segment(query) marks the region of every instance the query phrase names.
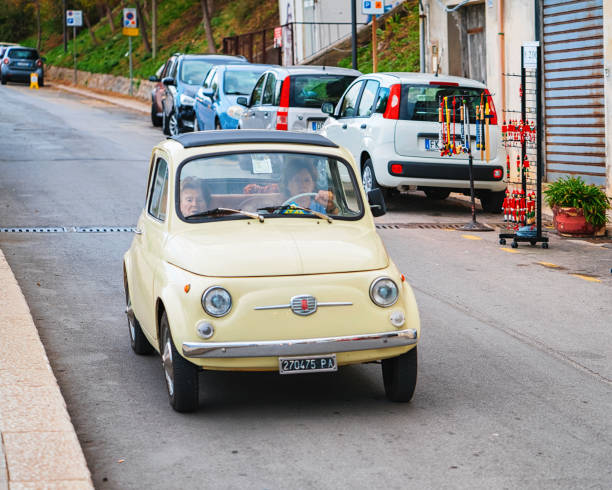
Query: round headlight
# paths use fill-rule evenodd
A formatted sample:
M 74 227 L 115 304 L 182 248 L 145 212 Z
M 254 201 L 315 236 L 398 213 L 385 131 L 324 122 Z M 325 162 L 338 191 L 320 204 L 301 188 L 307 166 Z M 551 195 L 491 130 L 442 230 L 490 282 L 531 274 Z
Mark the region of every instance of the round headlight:
M 398 300 L 398 288 L 394 281 L 389 278 L 383 277 L 374 280 L 370 287 L 370 296 L 373 302 L 379 306 L 384 307 L 392 306 Z
M 231 296 L 227 290 L 219 286 L 214 286 L 207 289 L 202 296 L 202 305 L 205 311 L 210 315 L 216 317 L 220 317 L 225 315 L 230 311 L 232 304 Z

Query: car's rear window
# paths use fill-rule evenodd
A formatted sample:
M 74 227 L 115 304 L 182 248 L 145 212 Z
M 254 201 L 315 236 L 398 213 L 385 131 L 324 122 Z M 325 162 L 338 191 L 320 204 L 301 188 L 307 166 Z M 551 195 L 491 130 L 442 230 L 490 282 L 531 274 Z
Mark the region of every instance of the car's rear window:
M 9 58 L 14 59 L 33 60 L 37 60 L 39 57 L 37 51 L 32 49 L 10 49 L 7 54 Z
M 461 96 L 466 96 L 465 99 L 470 111 L 470 119 L 474 120 L 476 107 L 481 101 L 481 96 L 483 93 L 483 89 L 475 88 L 447 86 L 415 85 L 403 84 L 402 88 L 400 114 L 400 119 L 405 120 L 419 121 L 438 122 L 438 117 L 441 97 L 450 96 L 456 96 L 456 120 L 459 121 L 460 116 Z M 452 116 L 452 104 L 449 99 L 449 108 Z
M 345 90 L 357 76 L 350 76 L 319 74 L 309 74 L 307 75 L 294 75 L 290 77 L 290 107 L 299 107 L 320 108 L 324 102 L 330 102 L 336 105 Z

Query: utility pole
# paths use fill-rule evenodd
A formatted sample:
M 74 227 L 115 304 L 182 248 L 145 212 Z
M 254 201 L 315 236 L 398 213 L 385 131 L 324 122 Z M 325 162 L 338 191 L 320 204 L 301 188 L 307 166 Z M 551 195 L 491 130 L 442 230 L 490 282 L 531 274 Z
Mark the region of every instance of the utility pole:
M 66 0 L 62 0 L 62 11 L 63 37 L 64 49 L 64 53 L 67 53 L 67 38 L 66 17 Z
M 357 39 L 356 16 L 356 0 L 351 0 L 351 20 L 352 42 L 352 68 L 356 70 L 357 68 Z
M 152 0 L 151 5 L 152 3 L 152 14 L 151 18 L 152 30 L 152 59 L 156 59 L 156 49 L 157 45 L 156 38 L 157 33 L 156 32 L 156 17 L 157 9 L 156 0 Z

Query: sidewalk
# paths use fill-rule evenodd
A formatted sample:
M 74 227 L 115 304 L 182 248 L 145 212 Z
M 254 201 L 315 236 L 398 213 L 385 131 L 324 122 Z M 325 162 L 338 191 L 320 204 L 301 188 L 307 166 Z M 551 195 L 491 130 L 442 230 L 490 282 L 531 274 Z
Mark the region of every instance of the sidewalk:
M 23 294 L 1 250 L 0 253 L 0 389 L 0 489 L 51 488 L 91 489 L 93 486 L 88 468 L 58 385 L 52 371 Z
M 74 86 L 53 81 L 52 84 L 46 83 L 46 86 L 57 89 L 76 94 L 89 98 L 106 102 L 149 115 L 151 111 L 151 105 L 136 98 L 110 92 L 98 90 L 78 88 Z

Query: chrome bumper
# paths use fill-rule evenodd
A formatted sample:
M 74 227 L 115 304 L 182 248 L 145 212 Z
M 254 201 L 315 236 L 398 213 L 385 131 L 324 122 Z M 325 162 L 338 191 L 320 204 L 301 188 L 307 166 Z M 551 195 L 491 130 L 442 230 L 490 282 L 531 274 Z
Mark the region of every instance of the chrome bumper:
M 417 332 L 414 328 L 405 330 L 379 333 L 348 336 L 305 339 L 244 342 L 186 342 L 182 344 L 182 350 L 185 357 L 198 358 L 230 358 L 292 356 L 322 354 L 365 350 L 405 346 L 417 343 Z

